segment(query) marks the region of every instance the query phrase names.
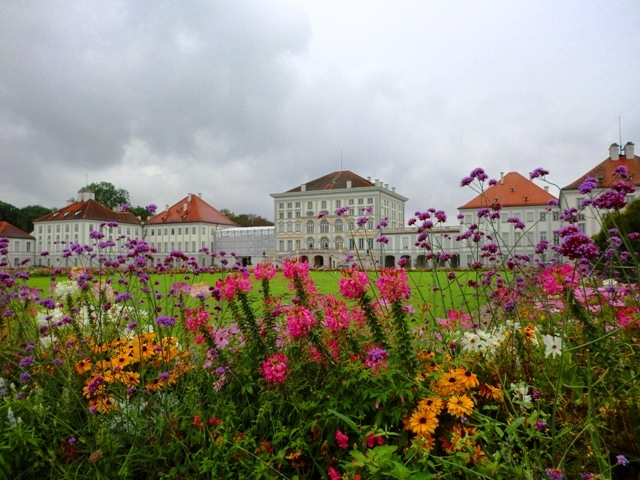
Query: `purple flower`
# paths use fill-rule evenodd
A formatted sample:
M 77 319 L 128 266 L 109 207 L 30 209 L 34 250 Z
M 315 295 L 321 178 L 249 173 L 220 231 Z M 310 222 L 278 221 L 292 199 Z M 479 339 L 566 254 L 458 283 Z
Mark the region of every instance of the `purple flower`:
M 614 169 L 614 173 L 615 175 L 625 179 L 629 178 L 628 170 L 626 166 L 622 165 L 619 166 Z
M 617 464 L 624 466 L 628 465 L 629 464 L 629 460 L 623 455 L 618 455 L 616 456 Z
M 157 206 L 156 205 L 152 203 L 147 206 L 146 209 L 149 214 L 153 214 L 156 212 L 157 208 Z
M 364 217 L 359 217 L 356 222 L 356 224 L 359 226 L 357 227 L 362 227 L 366 225 L 369 220 L 370 219 L 366 216 L 362 216 Z
M 25 372 L 23 372 L 20 376 L 20 382 L 23 383 L 27 383 L 29 380 L 31 376 L 29 372 L 27 371 Z
M 546 468 L 545 471 L 549 479 L 554 480 L 563 480 L 564 476 L 561 470 L 556 468 Z
M 548 170 L 541 168 L 537 168 L 531 172 L 530 173 L 530 179 L 533 180 L 533 179 L 546 176 L 549 172 Z
M 389 238 L 385 236 L 381 236 L 376 239 L 376 242 L 381 243 L 388 244 L 389 242 Z
M 101 232 L 97 230 L 94 230 L 90 232 L 89 237 L 92 239 L 96 239 L 96 240 L 104 238 L 104 234 Z
M 175 320 L 173 317 L 167 316 L 159 316 L 156 320 L 156 324 L 160 327 L 167 327 L 174 326 L 175 324 Z
M 349 208 L 347 207 L 341 207 L 336 210 L 335 213 L 337 216 L 341 216 L 349 211 Z
M 543 431 L 546 430 L 547 426 L 547 423 L 543 421 L 537 420 L 534 426 L 535 429 L 539 431 Z
M 125 292 L 125 293 L 118 295 L 115 300 L 116 303 L 120 303 L 124 302 L 133 298 L 131 293 L 129 292 Z
M 597 179 L 593 177 L 587 177 L 582 183 L 579 188 L 579 190 L 581 194 L 586 194 L 590 193 L 593 189 L 597 187 Z
M 29 356 L 22 358 L 19 363 L 19 365 L 21 368 L 25 368 L 31 366 L 35 361 L 34 357 L 30 356 Z

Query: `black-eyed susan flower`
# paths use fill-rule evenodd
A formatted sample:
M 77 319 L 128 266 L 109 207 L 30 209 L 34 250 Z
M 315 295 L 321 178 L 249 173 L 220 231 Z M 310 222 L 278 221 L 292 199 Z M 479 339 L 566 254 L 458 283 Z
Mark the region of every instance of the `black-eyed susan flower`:
M 470 371 L 463 368 L 459 368 L 454 371 L 454 374 L 459 382 L 463 385 L 465 389 L 469 389 L 477 387 L 480 384 L 476 375 Z
M 407 424 L 409 430 L 419 436 L 423 436 L 430 435 L 434 433 L 439 423 L 437 416 L 432 412 L 416 409 L 409 418 Z
M 472 413 L 474 405 L 473 400 L 469 397 L 465 395 L 459 396 L 452 396 L 447 402 L 447 411 L 452 415 L 457 417 L 461 417 L 469 415 Z

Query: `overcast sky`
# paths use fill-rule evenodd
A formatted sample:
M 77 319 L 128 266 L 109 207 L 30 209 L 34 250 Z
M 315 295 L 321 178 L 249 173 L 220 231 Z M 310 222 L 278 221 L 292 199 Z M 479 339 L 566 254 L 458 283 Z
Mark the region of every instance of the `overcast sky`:
M 346 0 L 160 1 L 0 1 L 0 200 L 21 207 L 34 204 L 59 208 L 86 183 L 107 181 L 130 192 L 133 205 L 173 204 L 190 192 L 200 193 L 213 207 L 274 218 L 271 193 L 282 192 L 341 168 L 384 181 L 408 198 L 406 215 L 432 207 L 446 210 L 452 221 L 457 208 L 476 194 L 458 184 L 474 167 L 482 167 L 494 178 L 514 170 L 526 175 L 538 166 L 552 171 L 549 179 L 563 187 L 606 158 L 610 144 L 619 141 L 619 117 L 623 142 L 640 143 L 640 11 L 637 0 L 492 0 L 352 1 Z

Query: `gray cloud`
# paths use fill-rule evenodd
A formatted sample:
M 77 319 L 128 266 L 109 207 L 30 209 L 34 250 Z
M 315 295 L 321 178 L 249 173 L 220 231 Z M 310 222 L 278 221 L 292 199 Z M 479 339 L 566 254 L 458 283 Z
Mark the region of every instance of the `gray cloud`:
M 562 186 L 606 157 L 609 144 L 618 140 L 618 116 L 622 117 L 623 141 L 640 141 L 639 79 L 633 60 L 640 57 L 640 44 L 629 40 L 640 16 L 632 0 L 618 1 L 614 12 L 607 5 L 578 2 L 498 2 L 490 6 L 469 2 L 354 2 L 285 0 L 224 2 L 204 1 L 121 2 L 5 2 L 0 5 L 0 84 L 0 200 L 22 206 L 29 204 L 60 205 L 87 181 L 109 181 L 130 191 L 134 204 L 171 204 L 189 192 L 201 193 L 213 206 L 272 217 L 271 193 L 285 190 L 342 167 L 396 186 L 398 192 L 410 198 L 406 212 L 433 207 L 446 209 L 452 218 L 457 207 L 474 195 L 457 187 L 460 179 L 476 166 L 484 166 L 492 177 L 513 169 L 525 174 L 541 165 L 552 171 L 552 178 Z

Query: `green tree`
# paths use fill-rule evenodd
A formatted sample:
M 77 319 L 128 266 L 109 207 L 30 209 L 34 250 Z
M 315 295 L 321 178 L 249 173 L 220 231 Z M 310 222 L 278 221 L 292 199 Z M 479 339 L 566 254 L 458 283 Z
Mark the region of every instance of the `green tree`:
M 620 258 L 619 253 L 626 252 L 630 253 L 636 257 L 634 264 L 636 263 L 640 252 L 640 240 L 635 239 L 635 235 L 629 238 L 629 234 L 634 234 L 640 233 L 640 199 L 636 199 L 627 205 L 625 209 L 621 211 L 615 211 L 604 216 L 601 231 L 593 237 L 595 242 L 603 252 L 610 248 L 614 249 L 615 256 L 607 258 L 613 258 L 614 267 L 617 266 L 615 260 Z M 637 270 L 634 268 L 626 267 L 625 271 L 628 270 L 629 280 L 638 281 L 637 276 Z M 612 237 L 616 237 L 621 238 L 622 242 L 618 247 L 611 241 Z M 611 233 L 612 229 L 616 229 L 619 233 Z
M 272 222 L 265 218 L 256 214 L 248 213 L 236 214 L 228 209 L 221 209 L 220 212 L 243 227 L 269 226 L 273 226 L 273 222 Z
M 116 188 L 111 182 L 102 182 L 96 183 L 94 182 L 82 188 L 80 191 L 86 192 L 87 191 L 95 193 L 95 200 L 99 203 L 111 209 L 121 208 L 124 205 L 128 205 L 130 202 L 130 195 L 128 191 L 122 188 Z
M 15 225 L 28 233 L 33 232 L 33 221 L 55 210 L 55 208 L 49 208 L 38 205 L 31 205 L 20 209 L 19 223 Z

